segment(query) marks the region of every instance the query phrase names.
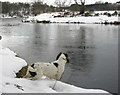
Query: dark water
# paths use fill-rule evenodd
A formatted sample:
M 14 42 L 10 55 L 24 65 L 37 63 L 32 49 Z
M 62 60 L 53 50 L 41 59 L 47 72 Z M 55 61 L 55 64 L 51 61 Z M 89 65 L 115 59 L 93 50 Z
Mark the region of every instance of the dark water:
M 63 81 L 67 83 L 81 87 L 88 88 L 98 88 L 106 90 L 113 93 L 117 93 L 118 89 L 118 26 L 105 25 L 89 24 L 82 24 L 84 25 L 78 24 L 45 24 L 21 23 L 19 19 L 2 19 L 2 23 L 0 25 L 0 33 L 3 37 L 3 46 L 11 49 L 15 51 L 20 57 L 24 59 L 30 64 L 38 61 L 49 62 L 55 60 L 56 57 L 59 52 L 65 52 L 71 57 L 70 64 L 67 64 L 66 67 L 62 80 Z

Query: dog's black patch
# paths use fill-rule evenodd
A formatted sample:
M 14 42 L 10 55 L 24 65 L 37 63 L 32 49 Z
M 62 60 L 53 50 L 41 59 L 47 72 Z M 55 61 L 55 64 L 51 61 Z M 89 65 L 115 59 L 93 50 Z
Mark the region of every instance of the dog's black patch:
M 69 63 L 69 59 L 67 54 L 65 52 L 64 54 L 66 57 L 67 63 Z
M 33 64 L 30 66 L 34 68 L 34 64 Z
M 58 59 L 62 53 L 63 52 L 61 52 L 57 55 L 56 60 L 58 60 Z
M 58 67 L 58 63 L 52 63 L 57 67 Z
M 37 74 L 38 73 L 34 72 L 29 71 L 29 72 L 31 75 L 31 77 L 35 77 Z

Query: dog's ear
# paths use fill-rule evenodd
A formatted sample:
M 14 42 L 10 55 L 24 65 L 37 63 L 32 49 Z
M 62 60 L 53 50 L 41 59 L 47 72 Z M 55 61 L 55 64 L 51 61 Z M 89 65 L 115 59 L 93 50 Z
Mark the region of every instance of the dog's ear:
M 61 52 L 57 55 L 56 60 L 58 60 L 58 59 L 62 53 L 63 52 Z
M 62 53 L 66 56 L 67 59 L 68 57 L 69 56 L 65 53 Z
M 64 53 L 64 54 L 66 57 L 67 63 L 69 63 L 69 59 L 68 54 Z

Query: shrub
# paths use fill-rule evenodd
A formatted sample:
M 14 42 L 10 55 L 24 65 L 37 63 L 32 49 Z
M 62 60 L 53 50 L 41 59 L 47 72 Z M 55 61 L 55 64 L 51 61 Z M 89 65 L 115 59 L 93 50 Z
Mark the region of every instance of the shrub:
M 99 16 L 99 13 L 97 13 L 93 16 Z
M 117 15 L 120 16 L 120 13 Z
M 90 9 L 89 12 L 90 14 L 94 13 L 94 9 Z
M 109 13 L 107 14 L 109 18 L 110 17 L 113 16 Z
M 70 12 L 64 12 L 64 15 L 70 15 Z
M 109 13 L 106 12 L 104 13 L 103 14 L 103 15 L 107 15 Z
M 118 12 L 116 11 L 111 15 L 116 16 L 118 15 Z
M 85 13 L 85 15 L 86 17 L 91 16 L 89 12 Z

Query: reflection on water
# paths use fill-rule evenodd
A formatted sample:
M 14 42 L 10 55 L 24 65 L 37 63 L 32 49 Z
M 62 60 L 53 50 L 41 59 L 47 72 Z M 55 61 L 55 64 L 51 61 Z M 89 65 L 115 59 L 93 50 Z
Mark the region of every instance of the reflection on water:
M 8 47 L 13 50 L 17 52 L 19 56 L 23 58 L 30 64 L 34 62 L 40 61 L 44 61 L 47 62 L 52 61 L 56 59 L 56 55 L 60 52 L 66 52 L 71 57 L 70 64 L 67 64 L 66 67 L 64 74 L 62 78 L 62 81 L 81 87 L 90 88 L 100 88 L 111 92 L 116 93 L 118 89 L 117 85 L 118 83 L 118 71 L 117 73 L 118 69 L 117 70 L 118 64 L 118 33 L 118 27 L 116 26 L 88 24 L 81 25 L 77 24 L 40 24 L 26 23 L 22 23 L 18 20 L 14 19 L 13 20 L 9 19 L 3 19 L 2 24 L 0 24 L 0 33 L 3 37 L 3 46 Z M 7 27 L 6 24 L 13 25 L 15 26 L 13 26 Z

